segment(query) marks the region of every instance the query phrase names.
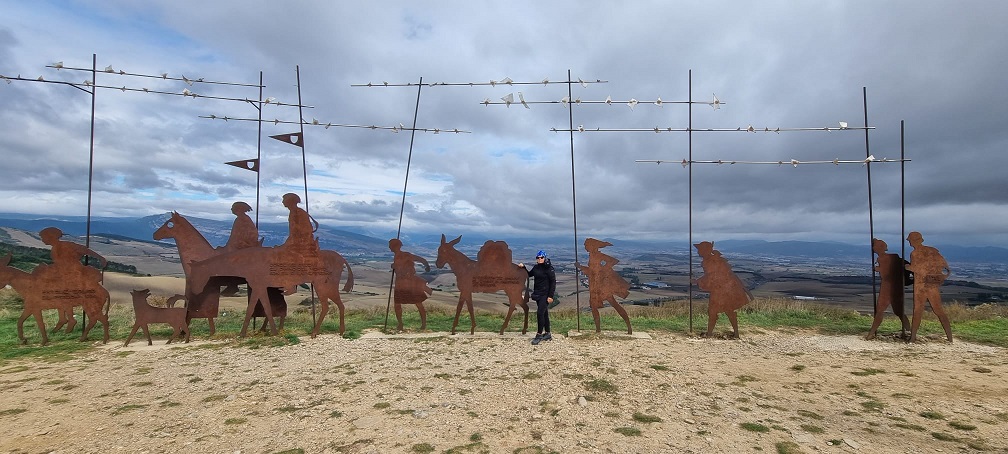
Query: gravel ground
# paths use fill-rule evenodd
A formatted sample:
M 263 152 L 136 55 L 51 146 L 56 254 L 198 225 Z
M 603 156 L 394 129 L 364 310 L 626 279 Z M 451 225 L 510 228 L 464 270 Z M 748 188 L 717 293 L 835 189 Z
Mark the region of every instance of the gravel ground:
M 912 346 L 890 339 L 866 341 L 854 336 L 829 336 L 790 332 L 762 332 L 736 340 L 695 338 L 673 333 L 622 335 L 556 335 L 554 340 L 531 346 L 527 335 L 483 333 L 456 335 L 437 333 L 385 336 L 371 332 L 354 341 L 327 334 L 292 346 L 250 348 L 206 341 L 176 345 L 106 345 L 64 361 L 19 360 L 0 365 L 0 451 L 32 453 L 162 452 L 255 453 L 290 452 L 370 453 L 403 452 L 509 453 L 574 452 L 622 453 L 797 452 L 1008 452 L 1008 358 L 1004 349 L 956 341 L 951 344 L 933 338 Z

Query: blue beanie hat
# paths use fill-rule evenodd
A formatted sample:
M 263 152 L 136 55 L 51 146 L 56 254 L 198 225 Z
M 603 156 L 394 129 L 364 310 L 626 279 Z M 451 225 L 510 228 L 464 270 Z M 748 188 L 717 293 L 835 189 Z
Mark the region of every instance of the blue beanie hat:
M 537 259 L 538 257 L 542 257 L 544 258 L 548 256 L 544 250 L 539 250 L 536 255 Z

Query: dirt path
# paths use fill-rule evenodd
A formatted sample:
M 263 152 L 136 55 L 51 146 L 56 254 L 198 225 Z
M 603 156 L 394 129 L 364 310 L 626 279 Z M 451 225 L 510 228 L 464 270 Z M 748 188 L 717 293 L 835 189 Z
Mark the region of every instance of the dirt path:
M 478 333 L 474 336 L 386 337 L 369 334 L 355 341 L 328 335 L 287 347 L 250 349 L 202 342 L 183 346 L 109 345 L 64 362 L 18 361 L 0 367 L 0 450 L 12 452 L 276 452 L 299 448 L 309 453 L 462 452 L 663 452 L 776 452 L 785 445 L 797 452 L 937 452 L 1008 451 L 1008 356 L 1003 349 L 959 342 L 930 341 L 915 345 L 846 337 L 783 333 L 754 334 L 741 340 L 697 339 L 675 334 L 558 338 L 533 347 L 525 336 Z

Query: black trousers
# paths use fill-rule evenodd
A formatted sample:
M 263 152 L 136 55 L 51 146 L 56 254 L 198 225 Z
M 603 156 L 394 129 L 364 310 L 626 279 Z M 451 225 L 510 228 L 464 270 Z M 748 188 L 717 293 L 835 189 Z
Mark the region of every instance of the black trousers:
M 549 305 L 548 300 L 548 296 L 544 295 L 532 295 L 532 298 L 536 301 L 537 307 L 536 315 L 537 317 L 537 333 L 541 334 L 551 332 L 548 308 Z

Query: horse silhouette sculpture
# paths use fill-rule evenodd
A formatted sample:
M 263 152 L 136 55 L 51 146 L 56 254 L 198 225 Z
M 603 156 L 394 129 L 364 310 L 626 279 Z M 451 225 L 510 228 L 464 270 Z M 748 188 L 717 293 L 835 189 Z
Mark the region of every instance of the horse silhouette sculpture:
M 221 292 L 221 286 L 242 284 L 246 282 L 241 277 L 224 276 L 211 279 L 211 285 L 196 291 L 191 284 L 191 263 L 202 261 L 226 252 L 223 248 L 214 248 L 204 236 L 183 216 L 173 211 L 170 217 L 153 235 L 154 240 L 174 239 L 186 279 L 184 295 L 187 312 L 187 323 L 196 318 L 207 318 L 211 337 L 215 332 L 215 319 L 218 315 Z M 281 323 L 286 313 L 286 303 L 281 292 L 270 291 L 271 316 L 281 318 Z M 257 305 L 254 316 L 261 316 L 265 315 L 261 305 Z
M 294 254 L 283 247 L 251 247 L 221 254 L 202 261 L 190 263 L 190 278 L 192 288 L 201 292 L 214 277 L 227 276 L 241 277 L 247 282 L 249 291 L 249 303 L 240 336 L 245 336 L 251 319 L 255 314 L 256 304 L 262 304 L 267 321 L 273 334 L 278 332 L 269 297 L 269 288 L 287 288 L 304 283 L 312 283 L 322 305 L 322 309 L 312 331 L 312 337 L 317 335 L 329 310 L 329 302 L 336 304 L 339 310 L 339 334 L 344 334 L 344 306 L 340 296 L 340 283 L 343 267 L 347 268 L 348 276 L 343 291 L 348 292 L 353 288 L 353 274 L 348 262 L 337 252 L 329 250 L 320 250 L 317 254 L 304 256 Z
M 476 323 L 471 293 L 494 293 L 503 289 L 508 298 L 509 308 L 499 333 L 503 334 L 508 325 L 516 306 L 520 306 L 524 313 L 523 335 L 528 331 L 528 295 L 526 285 L 528 275 L 526 271 L 512 262 L 512 253 L 504 241 L 486 241 L 478 253 L 477 260 L 473 260 L 455 249 L 455 245 L 459 243 L 461 236 L 448 242 L 443 233 L 435 265 L 440 269 L 448 265 L 456 276 L 457 284 L 460 293 L 451 333 L 455 334 L 463 306 L 467 307 L 471 323 L 470 334 L 474 333 Z
M 10 285 L 24 299 L 24 309 L 17 323 L 18 336 L 23 345 L 28 343 L 23 331 L 24 321 L 30 316 L 34 316 L 41 335 L 43 346 L 49 342 L 42 314 L 43 310 L 54 309 L 60 312 L 61 324 L 67 316 L 72 320 L 72 311 L 75 306 L 82 306 L 88 322 L 84 328 L 80 341 L 86 340 L 89 332 L 98 321 L 102 322 L 104 331 L 103 342 L 107 343 L 109 338 L 108 310 L 110 303 L 109 292 L 98 282 L 80 278 L 80 275 L 72 275 L 51 277 L 46 271 L 48 265 L 38 265 L 31 274 L 9 266 L 12 256 L 9 254 L 0 261 L 0 286 Z M 67 333 L 74 325 L 70 324 Z

